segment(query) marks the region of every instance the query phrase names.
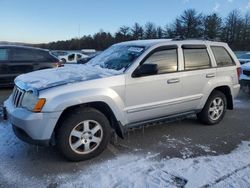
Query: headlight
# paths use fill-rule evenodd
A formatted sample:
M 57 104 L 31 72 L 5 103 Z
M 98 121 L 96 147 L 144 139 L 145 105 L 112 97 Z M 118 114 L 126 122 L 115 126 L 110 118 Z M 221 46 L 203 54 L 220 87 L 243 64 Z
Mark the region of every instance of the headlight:
M 46 101 L 47 100 L 43 98 L 39 98 L 35 95 L 34 95 L 32 91 L 27 91 L 27 93 L 26 91 L 22 100 L 22 104 L 21 102 L 22 107 L 26 108 L 31 111 L 36 112 L 41 112 L 42 109 Z

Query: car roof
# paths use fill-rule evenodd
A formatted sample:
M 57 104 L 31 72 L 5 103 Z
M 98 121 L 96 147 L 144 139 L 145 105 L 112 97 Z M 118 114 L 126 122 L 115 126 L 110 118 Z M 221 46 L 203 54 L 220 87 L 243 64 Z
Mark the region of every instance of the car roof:
M 50 50 L 40 48 L 27 46 L 19 45 L 0 45 L 0 48 L 4 48 L 2 47 L 6 48 L 4 47 L 13 48 L 18 48 L 27 49 L 40 50 L 44 51 L 48 51 Z
M 127 45 L 144 46 L 149 47 L 151 46 L 163 44 L 161 45 L 175 45 L 190 44 L 199 45 L 197 44 L 212 45 L 224 46 L 227 44 L 222 42 L 218 42 L 206 40 L 191 39 L 183 40 L 165 39 L 150 39 L 148 40 L 137 40 L 124 42 L 118 43 L 122 45 Z

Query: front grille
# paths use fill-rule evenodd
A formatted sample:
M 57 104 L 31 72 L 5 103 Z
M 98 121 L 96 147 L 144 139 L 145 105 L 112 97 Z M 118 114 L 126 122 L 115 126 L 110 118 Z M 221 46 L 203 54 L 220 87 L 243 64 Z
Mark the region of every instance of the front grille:
M 12 101 L 15 107 L 20 107 L 21 105 L 22 100 L 25 93 L 25 91 L 21 89 L 16 86 L 15 85 L 12 96 Z
M 250 70 L 243 70 L 243 74 L 249 76 L 250 76 Z

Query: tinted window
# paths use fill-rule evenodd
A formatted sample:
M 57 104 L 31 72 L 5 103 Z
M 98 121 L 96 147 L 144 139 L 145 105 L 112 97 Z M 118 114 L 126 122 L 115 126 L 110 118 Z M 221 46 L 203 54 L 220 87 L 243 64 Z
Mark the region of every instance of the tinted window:
M 143 46 L 135 46 L 120 44 L 116 45 L 114 45 L 110 47 L 109 48 L 93 58 L 87 63 L 94 66 L 99 66 L 103 68 L 111 69 L 116 70 L 126 70 L 140 55 L 144 52 L 146 48 Z
M 51 58 L 48 52 L 39 50 L 27 49 L 18 48 L 14 48 L 13 50 L 12 48 L 12 53 L 10 59 L 12 61 L 16 61 L 37 62 L 46 62 L 51 61 Z
M 4 61 L 8 60 L 8 49 L 0 49 L 0 61 Z
M 184 54 L 185 70 L 189 70 L 202 69 L 211 67 L 210 60 L 209 56 L 206 49 L 183 49 Z
M 217 66 L 227 66 L 236 64 L 234 62 L 227 51 L 226 50 L 225 48 L 221 47 L 211 47 L 212 50 L 217 64 Z
M 173 72 L 177 71 L 177 51 L 176 49 L 172 49 L 170 50 L 164 50 L 156 52 L 149 57 L 145 62 L 146 63 L 157 64 L 158 66 L 158 74 Z
M 75 54 L 72 54 L 68 56 L 68 60 L 71 61 L 73 61 L 75 58 Z

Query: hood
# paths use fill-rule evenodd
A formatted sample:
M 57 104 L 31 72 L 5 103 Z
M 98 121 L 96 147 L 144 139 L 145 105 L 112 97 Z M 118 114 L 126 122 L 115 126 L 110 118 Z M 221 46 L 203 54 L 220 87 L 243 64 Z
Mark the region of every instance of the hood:
M 27 89 L 32 89 L 41 90 L 61 85 L 78 82 L 90 80 L 107 77 L 122 74 L 124 70 L 118 71 L 110 69 L 105 69 L 98 66 L 86 65 L 88 64 L 82 65 L 77 64 L 75 65 L 66 65 L 63 67 L 42 70 L 29 73 L 18 76 L 15 80 L 16 85 L 20 85 L 19 84 L 23 86 Z

